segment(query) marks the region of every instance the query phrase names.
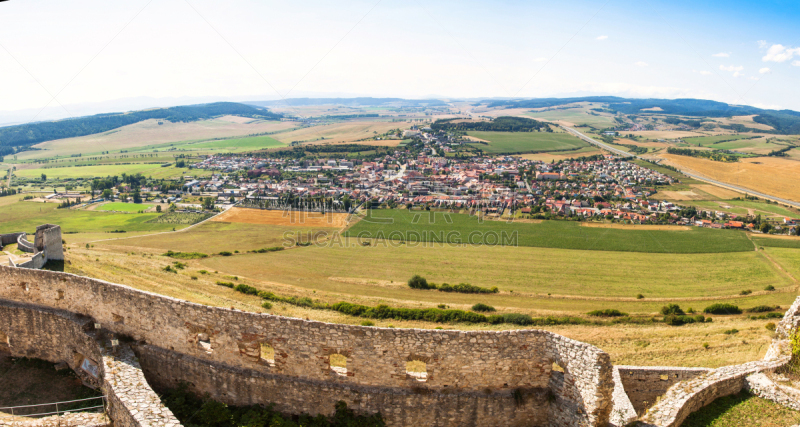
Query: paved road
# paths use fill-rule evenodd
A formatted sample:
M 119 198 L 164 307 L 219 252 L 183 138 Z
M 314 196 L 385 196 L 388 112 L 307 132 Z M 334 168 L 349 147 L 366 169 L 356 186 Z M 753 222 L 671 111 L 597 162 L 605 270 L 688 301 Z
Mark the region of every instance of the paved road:
M 692 178 L 713 184 L 725 188 L 740 192 L 746 193 L 753 196 L 779 202 L 796 208 L 800 208 L 800 203 L 788 200 L 771 195 L 766 194 L 750 189 L 717 181 L 695 173 L 682 169 L 677 168 L 681 173 Z M 632 154 L 621 150 L 599 141 L 595 140 L 572 128 L 561 125 L 562 128 L 583 140 L 613 153 L 621 155 L 629 158 Z M 633 155 L 638 159 L 642 157 Z

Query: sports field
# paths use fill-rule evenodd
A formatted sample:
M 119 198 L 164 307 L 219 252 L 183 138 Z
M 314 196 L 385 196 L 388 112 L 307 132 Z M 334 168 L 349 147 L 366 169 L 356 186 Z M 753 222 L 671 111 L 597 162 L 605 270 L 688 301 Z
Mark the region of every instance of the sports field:
M 445 242 L 459 244 L 522 246 L 603 251 L 646 252 L 653 253 L 712 253 L 753 251 L 754 247 L 743 232 L 731 230 L 715 230 L 700 228 L 682 231 L 650 230 L 640 230 L 582 227 L 579 222 L 561 221 L 545 221 L 537 224 L 483 220 L 464 214 L 452 214 L 399 210 L 373 210 L 363 219 L 348 230 L 346 236 L 369 238 L 380 238 L 402 241 Z
M 94 210 L 103 211 L 132 212 L 137 212 L 147 210 L 155 205 L 149 204 L 140 204 L 130 203 L 114 202 L 112 203 L 107 203 L 99 206 Z
M 471 132 L 466 132 L 470 136 L 489 142 L 488 144 L 475 143 L 474 147 L 479 148 L 488 153 L 526 153 L 571 150 L 575 150 L 589 146 L 588 144 L 577 138 L 569 134 L 556 132 L 551 133 L 547 132 Z

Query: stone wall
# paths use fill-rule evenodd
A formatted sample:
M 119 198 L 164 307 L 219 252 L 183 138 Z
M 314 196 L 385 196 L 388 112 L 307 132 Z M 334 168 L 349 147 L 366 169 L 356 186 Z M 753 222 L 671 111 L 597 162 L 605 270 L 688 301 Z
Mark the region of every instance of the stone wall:
M 49 224 L 37 226 L 35 237 L 35 241 L 34 245 L 37 252 L 43 252 L 44 254 L 45 261 L 53 260 L 56 261 L 60 261 L 64 260 L 61 230 L 60 226 Z
M 34 244 L 27 240 L 27 235 L 24 233 L 18 236 L 17 241 L 18 249 L 23 252 L 35 253 Z
M 456 414 L 471 410 L 477 404 L 486 408 L 483 413 L 506 418 L 479 418 L 477 425 L 497 425 L 513 419 L 546 419 L 553 425 L 607 425 L 612 407 L 613 378 L 609 355 L 592 346 L 541 330 L 500 331 L 468 331 L 393 329 L 330 324 L 205 306 L 136 290 L 125 286 L 63 273 L 0 267 L 0 299 L 29 302 L 92 317 L 110 331 L 128 336 L 194 362 L 221 367 L 215 372 L 198 370 L 194 378 L 200 392 L 217 393 L 218 382 L 213 377 L 225 370 L 230 373 L 228 393 L 220 399 L 229 404 L 270 403 L 276 394 L 252 394 L 246 387 L 251 383 L 233 380 L 234 372 L 254 378 L 267 378 L 265 384 L 280 376 L 297 384 L 321 384 L 313 390 L 325 391 L 323 395 L 306 394 L 301 403 L 310 400 L 355 399 L 360 389 L 387 390 L 383 395 L 370 397 L 381 404 L 373 407 L 385 413 L 390 425 L 404 425 L 402 420 L 393 420 L 391 415 L 408 409 L 406 401 L 416 393 L 434 401 L 443 401 L 445 394 L 457 395 L 446 410 Z M 547 390 L 549 405 L 531 404 L 520 409 L 520 416 L 509 410 L 518 407 L 513 392 L 518 389 L 524 391 Z M 423 382 L 406 372 L 407 361 L 424 361 L 427 366 L 427 379 Z M 344 355 L 347 359 L 346 370 L 333 370 L 329 363 L 332 354 Z M 146 368 L 155 371 L 154 381 L 164 381 L 165 372 L 143 360 Z M 259 349 L 264 345 L 274 350 L 274 356 L 264 356 Z M 289 412 L 304 412 L 306 403 Z M 554 364 L 560 366 L 564 372 L 551 372 Z
M 11 244 L 17 243 L 17 240 L 20 235 L 24 235 L 27 233 L 21 232 L 20 233 L 0 234 L 0 248 L 1 250 L 3 246 Z
M 712 369 L 704 368 L 691 368 L 648 366 L 632 366 L 618 365 L 614 367 L 619 371 L 622 384 L 637 414 L 643 414 L 646 409 L 655 404 L 659 396 L 663 396 L 671 386 L 679 382 L 689 380 L 699 375 L 712 371 Z

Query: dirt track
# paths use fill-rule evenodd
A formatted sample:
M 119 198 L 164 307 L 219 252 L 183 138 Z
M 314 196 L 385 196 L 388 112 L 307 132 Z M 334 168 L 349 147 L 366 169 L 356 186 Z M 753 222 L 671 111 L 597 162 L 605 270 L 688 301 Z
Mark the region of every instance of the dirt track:
M 328 213 L 324 214 L 312 212 L 273 210 L 250 209 L 246 208 L 232 208 L 212 219 L 212 221 L 219 222 L 245 223 L 254 224 L 289 226 L 314 227 L 330 227 L 339 228 L 344 227 L 347 223 L 348 214 L 344 213 Z

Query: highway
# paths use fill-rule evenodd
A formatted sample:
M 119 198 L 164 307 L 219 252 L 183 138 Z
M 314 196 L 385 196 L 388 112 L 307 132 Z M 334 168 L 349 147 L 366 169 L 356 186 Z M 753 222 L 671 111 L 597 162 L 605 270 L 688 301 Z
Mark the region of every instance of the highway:
M 771 195 L 766 194 L 750 189 L 730 184 L 717 181 L 679 168 L 675 168 L 681 173 L 689 177 L 728 189 L 765 199 L 774 201 L 800 209 L 800 203 L 788 200 Z M 626 157 L 634 157 L 638 159 L 643 159 L 640 157 L 616 148 L 587 136 L 571 127 L 561 126 L 566 131 L 589 143 L 608 151 Z

